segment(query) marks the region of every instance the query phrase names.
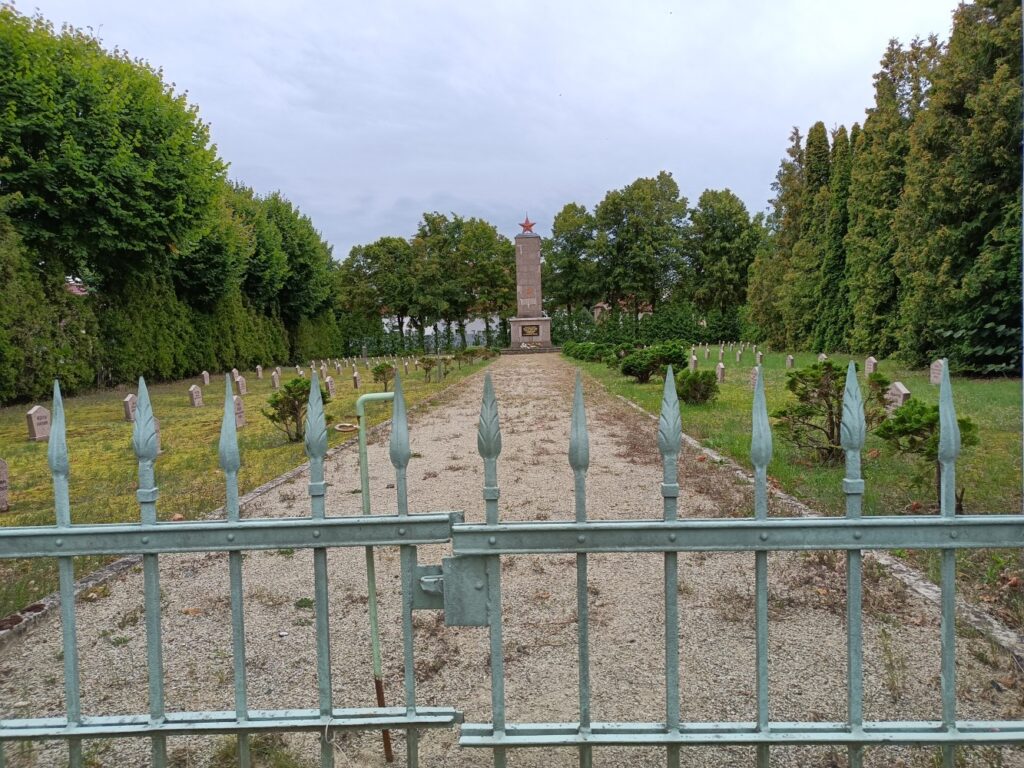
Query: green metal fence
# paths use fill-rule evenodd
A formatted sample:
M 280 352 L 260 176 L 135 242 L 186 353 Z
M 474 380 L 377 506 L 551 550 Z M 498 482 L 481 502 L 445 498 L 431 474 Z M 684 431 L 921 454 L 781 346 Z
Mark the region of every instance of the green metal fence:
M 940 394 L 941 511 L 933 517 L 860 516 L 864 485 L 859 462 L 866 430 L 856 369 L 851 362 L 847 375 L 841 435 L 846 457 L 845 518 L 768 518 L 767 469 L 773 451 L 762 377 L 759 373 L 754 396 L 751 453 L 755 479 L 754 516 L 745 520 L 679 518 L 678 461 L 683 435 L 672 375 L 667 376 L 657 434 L 663 466 L 661 519 L 632 521 L 588 521 L 585 491 L 590 452 L 580 380 L 576 380 L 568 458 L 575 478 L 574 522 L 500 522 L 497 462 L 502 448 L 497 403 L 489 375 L 485 379 L 477 445 L 484 462 L 485 523 L 467 525 L 457 513 L 408 514 L 406 469 L 410 456 L 407 422 L 400 381 L 396 382 L 389 454 L 396 473 L 397 515 L 370 516 L 364 431 L 360 440 L 364 515 L 336 518 L 324 515 L 326 429 L 316 376 L 312 381 L 306 435 L 312 511 L 310 518 L 238 520 L 237 479 L 239 459 L 229 390 L 219 452 L 227 480 L 227 521 L 163 525 L 156 522 L 153 465 L 156 454 L 152 410 L 141 380 L 133 445 L 139 458 L 141 525 L 72 526 L 70 522 L 63 409 L 56 386 L 49 458 L 55 482 L 57 526 L 0 530 L 0 557 L 57 557 L 60 565 L 67 712 L 65 718 L 0 720 L 0 745 L 11 739 L 67 739 L 73 765 L 81 765 L 81 738 L 148 736 L 153 740 L 153 765 L 165 765 L 165 737 L 185 733 L 237 733 L 241 765 L 248 765 L 247 736 L 260 730 L 320 732 L 322 766 L 332 765 L 331 732 L 341 729 L 400 730 L 406 733 L 407 765 L 417 766 L 419 730 L 462 722 L 458 709 L 417 707 L 412 644 L 412 611 L 444 608 L 446 624 L 490 627 L 492 722 L 461 725 L 460 745 L 491 749 L 495 766 L 504 766 L 509 748 L 554 747 L 576 748 L 581 766 L 590 766 L 594 748 L 611 745 L 664 747 L 668 766 L 678 766 L 684 747 L 740 745 L 756 747 L 756 765 L 767 767 L 772 746 L 831 745 L 846 747 L 850 766 L 860 766 L 865 747 L 893 744 L 940 745 L 945 767 L 953 768 L 957 745 L 1024 744 L 1024 720 L 972 721 L 957 720 L 955 665 L 955 553 L 958 548 L 1024 546 L 1024 517 L 1013 515 L 955 515 L 955 464 L 961 446 L 948 373 L 944 368 Z M 848 707 L 844 722 L 780 722 L 769 719 L 768 674 L 768 551 L 845 550 L 847 554 Z M 862 550 L 900 548 L 941 550 L 941 721 L 865 721 L 863 710 L 862 627 Z M 756 722 L 681 721 L 680 712 L 679 599 L 677 587 L 679 551 L 755 552 Z M 578 720 L 564 723 L 508 723 L 505 716 L 500 567 L 501 556 L 575 553 L 577 577 L 579 695 Z M 591 713 L 587 566 L 590 553 L 661 553 L 664 559 L 665 661 L 665 710 L 639 722 L 602 722 Z M 316 710 L 251 711 L 247 707 L 240 553 L 245 550 L 303 546 L 314 550 L 320 707 Z M 401 550 L 405 706 L 341 710 L 332 707 L 328 633 L 326 549 L 366 546 L 370 595 L 374 595 L 373 546 L 398 546 Z M 233 712 L 165 712 L 163 705 L 157 556 L 162 552 L 229 551 L 237 706 Z M 84 716 L 79 704 L 71 559 L 74 555 L 143 553 L 150 685 L 150 713 L 129 717 Z M 439 566 L 417 564 L 416 545 L 451 541 L 452 555 Z

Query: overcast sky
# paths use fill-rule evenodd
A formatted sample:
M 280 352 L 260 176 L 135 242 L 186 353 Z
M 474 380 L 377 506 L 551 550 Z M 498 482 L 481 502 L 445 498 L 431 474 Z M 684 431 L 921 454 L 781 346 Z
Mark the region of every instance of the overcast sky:
M 889 37 L 948 36 L 955 0 L 679 0 L 672 2 L 417 0 L 360 2 L 232 0 L 40 0 L 16 6 L 24 13 L 36 9 L 53 22 L 91 28 L 105 43 L 151 61 L 196 104 L 233 176 L 263 193 L 279 189 L 311 217 L 342 259 L 352 246 L 386 235 L 411 236 L 424 210 L 483 217 L 511 237 L 527 211 L 545 236 L 557 211 L 570 200 L 592 207 L 608 191 L 662 170 L 670 171 L 692 204 L 705 188 L 731 188 L 753 212 L 764 209 L 791 128 L 823 120 L 828 128 L 861 120 L 872 99 L 872 78 Z

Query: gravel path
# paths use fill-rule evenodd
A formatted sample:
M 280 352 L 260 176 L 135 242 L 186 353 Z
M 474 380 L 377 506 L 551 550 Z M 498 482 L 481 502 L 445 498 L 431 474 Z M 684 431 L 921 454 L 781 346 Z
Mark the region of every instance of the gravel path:
M 844 559 L 831 553 L 770 555 L 770 662 L 772 719 L 843 720 L 845 715 Z M 683 718 L 706 720 L 754 719 L 753 555 L 695 553 L 679 556 Z M 659 720 L 664 705 L 661 555 L 590 557 L 592 713 L 595 720 Z M 502 561 L 508 720 L 574 721 L 577 717 L 574 556 L 509 556 Z M 504 449 L 499 464 L 502 517 L 513 520 L 572 518 L 572 476 L 566 456 L 574 368 L 555 355 L 502 357 L 490 367 L 499 401 Z M 247 554 L 244 567 L 250 700 L 252 708 L 316 707 L 314 618 L 302 598 L 312 598 L 312 558 L 308 551 Z M 227 557 L 219 554 L 161 557 L 167 708 L 229 709 L 233 707 Z M 865 576 L 865 707 L 867 719 L 939 718 L 937 611 L 870 565 Z M 482 463 L 476 453 L 476 428 L 483 378 L 479 374 L 455 386 L 429 409 L 412 414 L 409 480 L 411 511 L 463 509 L 468 521 L 482 521 Z M 112 582 L 78 609 L 84 711 L 89 714 L 140 713 L 147 709 L 141 574 L 136 570 Z M 592 455 L 587 495 L 591 518 L 618 519 L 661 517 L 660 474 L 654 423 L 588 381 L 586 391 Z M 415 614 L 419 703 L 460 707 L 470 723 L 490 720 L 487 629 L 445 627 L 439 611 Z M 362 549 L 329 553 L 333 664 L 336 706 L 371 706 L 373 700 Z M 59 618 L 55 612 L 0 648 L 0 716 L 60 716 L 63 711 Z M 958 645 L 959 715 L 979 719 L 1023 717 L 1024 694 L 1003 657 L 982 638 L 964 637 Z M 696 516 L 747 515 L 751 509 L 750 487 L 696 453 L 681 457 L 681 515 Z M 402 699 L 398 551 L 381 550 L 377 554 L 388 703 Z M 328 466 L 328 515 L 360 513 L 356 451 L 343 451 Z M 421 738 L 422 766 L 490 766 L 490 752 L 459 749 L 456 732 L 428 731 Z M 304 476 L 252 502 L 244 514 L 257 517 L 307 514 Z M 369 446 L 373 511 L 394 511 L 386 434 Z M 96 766 L 148 766 L 148 741 L 88 742 Z M 338 766 L 384 766 L 377 733 L 347 735 L 338 741 Z M 210 766 L 221 739 L 173 738 L 169 743 L 175 766 Z M 774 749 L 772 765 L 845 766 L 845 755 L 826 748 Z M 664 765 L 663 751 L 608 748 L 595 752 L 596 766 Z M 752 765 L 752 749 L 698 749 L 684 753 L 688 766 Z M 891 748 L 868 751 L 868 765 L 931 766 L 932 751 Z M 11 765 L 63 765 L 63 746 L 41 744 L 8 752 Z M 510 766 L 576 766 L 573 750 L 513 751 Z M 1021 751 L 971 751 L 968 765 L 1024 766 Z M 287 740 L 298 753 L 313 754 L 313 738 L 301 735 Z M 440 562 L 444 547 L 421 547 L 420 563 Z M 404 758 L 401 736 L 395 750 Z

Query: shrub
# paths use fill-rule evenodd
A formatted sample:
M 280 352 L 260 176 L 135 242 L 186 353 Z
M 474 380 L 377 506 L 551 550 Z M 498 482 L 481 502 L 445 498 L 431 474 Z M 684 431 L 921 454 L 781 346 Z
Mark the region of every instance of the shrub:
M 813 452 L 820 461 L 831 464 L 840 460 L 844 454 L 840 441 L 843 396 L 845 385 L 845 371 L 827 359 L 804 369 L 788 372 L 786 386 L 796 397 L 796 401 L 774 412 L 778 434 L 802 450 Z M 876 373 L 869 376 L 863 395 L 866 425 L 870 430 L 885 418 L 885 391 L 889 384 L 888 380 Z
M 425 381 L 429 381 L 431 370 L 436 366 L 436 358 L 429 356 L 425 356 L 419 359 L 419 366 L 424 370 Z
M 677 371 L 688 366 L 689 360 L 689 353 L 688 349 L 683 342 L 678 340 L 659 343 L 648 348 L 649 351 L 653 356 L 657 364 L 664 366 L 673 365 Z
M 939 407 L 935 405 L 930 406 L 912 398 L 906 403 L 897 409 L 875 430 L 875 434 L 884 440 L 899 453 L 916 456 L 934 466 L 934 479 L 937 506 L 941 500 L 941 465 L 938 460 L 939 431 Z M 960 430 L 962 448 L 977 445 L 979 441 L 976 425 L 967 417 L 957 419 Z M 956 494 L 958 507 L 962 502 L 963 494 L 962 490 Z M 928 474 L 927 465 L 925 471 L 917 480 L 924 481 Z
M 719 389 L 715 372 L 708 370 L 698 370 L 692 373 L 688 368 L 684 368 L 676 376 L 676 389 L 679 399 L 688 404 L 705 404 L 713 401 L 719 393 Z
M 310 383 L 302 378 L 293 378 L 272 394 L 268 400 L 269 409 L 262 409 L 262 413 L 279 429 L 284 432 L 290 442 L 301 442 L 304 437 L 304 423 L 308 402 Z M 326 390 L 321 386 L 321 397 L 325 405 L 331 401 Z
M 647 383 L 655 372 L 659 369 L 660 365 L 655 356 L 647 349 L 634 352 L 623 359 L 620 366 L 621 373 L 636 379 L 638 383 Z
M 388 391 L 388 384 L 395 378 L 396 371 L 394 366 L 387 362 L 381 362 L 372 369 L 373 381 L 383 384 L 383 391 Z

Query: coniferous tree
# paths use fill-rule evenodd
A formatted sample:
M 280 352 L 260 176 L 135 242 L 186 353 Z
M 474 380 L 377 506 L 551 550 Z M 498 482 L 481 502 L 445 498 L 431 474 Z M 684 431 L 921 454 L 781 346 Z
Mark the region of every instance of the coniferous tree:
M 910 362 L 923 363 L 934 356 L 949 356 L 959 369 L 981 373 L 1019 372 L 1021 335 L 1021 5 L 1014 0 L 981 0 L 957 7 L 948 49 L 935 67 L 927 107 L 917 115 L 912 128 L 904 194 L 897 214 L 898 248 L 894 265 L 902 285 L 899 337 L 900 351 Z
M 841 126 L 833 133 L 830 163 L 829 196 L 829 211 L 826 225 L 824 257 L 821 266 L 818 289 L 818 305 L 815 329 L 814 348 L 831 353 L 843 349 L 850 319 L 845 272 L 845 257 L 844 240 L 848 224 L 847 203 L 850 181 L 851 162 L 850 144 L 845 127 Z

